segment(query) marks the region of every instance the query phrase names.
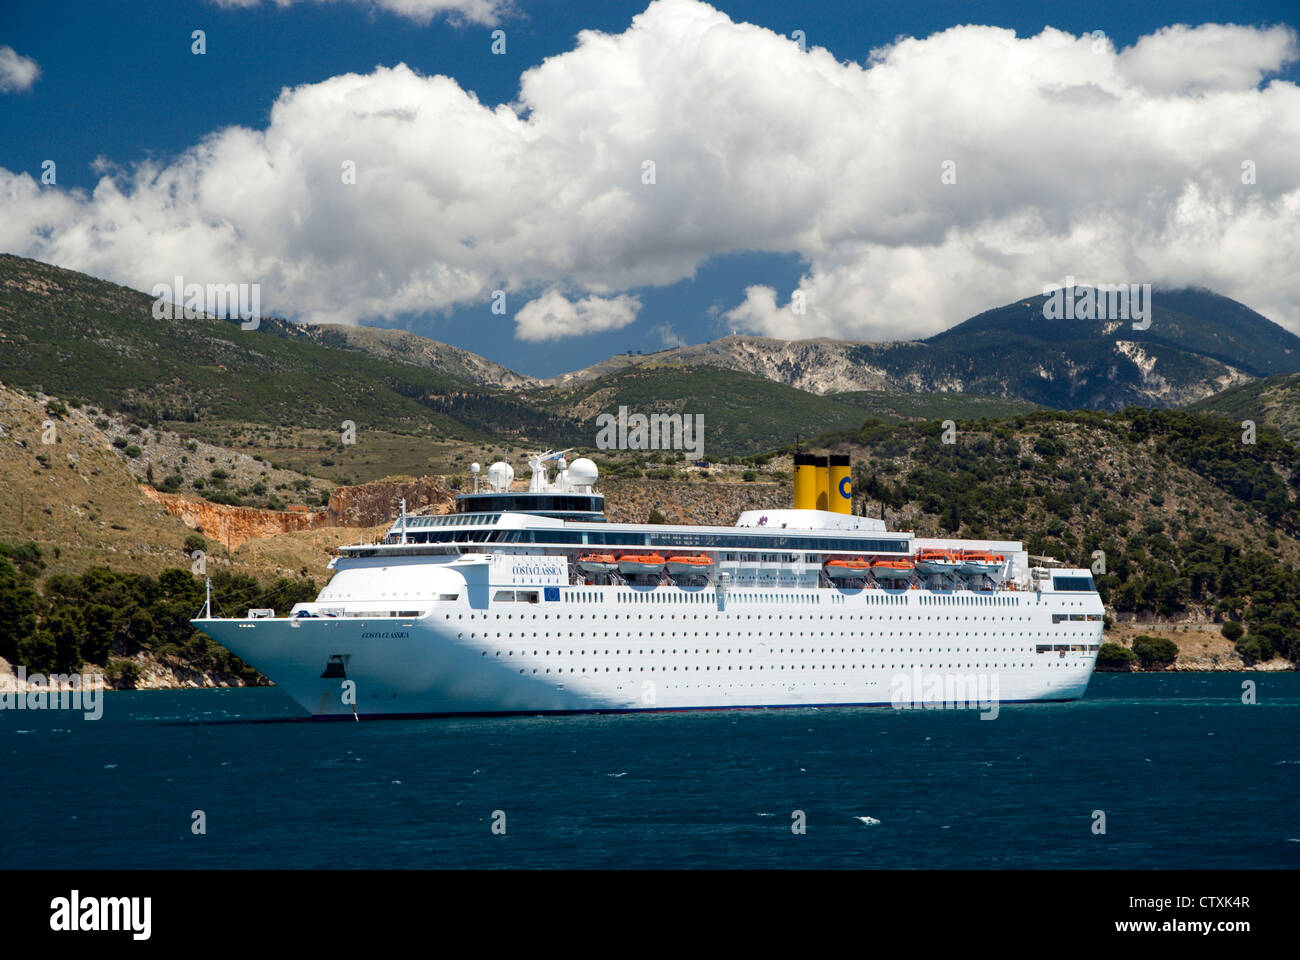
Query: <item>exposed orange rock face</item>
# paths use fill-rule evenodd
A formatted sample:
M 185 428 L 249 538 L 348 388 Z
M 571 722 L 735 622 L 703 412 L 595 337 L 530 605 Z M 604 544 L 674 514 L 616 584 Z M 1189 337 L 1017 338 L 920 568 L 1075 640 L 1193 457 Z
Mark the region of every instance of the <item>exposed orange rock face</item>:
M 238 507 L 212 503 L 202 499 L 160 492 L 146 485 L 140 485 L 144 495 L 158 502 L 188 525 L 233 550 L 248 540 L 329 525 L 329 511 L 297 512 L 281 512 L 248 507 Z
M 332 491 L 328 509 L 316 510 L 300 507 L 279 511 L 216 504 L 200 498 L 161 492 L 147 485 L 140 487 L 145 496 L 159 503 L 189 526 L 232 550 L 252 539 L 272 537 L 283 533 L 330 526 L 370 527 L 388 522 L 399 515 L 401 498 L 406 498 L 408 513 L 422 512 L 447 513 L 454 501 L 455 491 L 444 478 L 429 477 L 407 482 L 388 482 L 339 487 Z

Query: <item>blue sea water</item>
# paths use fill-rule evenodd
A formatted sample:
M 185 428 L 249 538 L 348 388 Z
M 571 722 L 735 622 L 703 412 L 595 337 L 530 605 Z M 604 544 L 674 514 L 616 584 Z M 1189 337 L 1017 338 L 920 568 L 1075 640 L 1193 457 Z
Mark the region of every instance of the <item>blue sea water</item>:
M 1003 706 L 996 720 L 981 720 L 979 712 L 862 708 L 336 722 L 301 721 L 297 706 L 274 689 L 108 693 L 101 720 L 69 712 L 0 711 L 0 862 L 9 868 L 540 868 L 1282 868 L 1300 865 L 1300 674 L 1097 675 L 1084 699 L 1074 703 Z M 1257 704 L 1242 704 L 1242 683 L 1257 684 Z M 206 834 L 191 832 L 196 809 L 206 816 Z M 791 832 L 797 809 L 806 815 L 806 834 Z M 1093 833 L 1094 811 L 1105 812 L 1105 834 Z M 493 834 L 494 811 L 504 812 L 505 835 Z

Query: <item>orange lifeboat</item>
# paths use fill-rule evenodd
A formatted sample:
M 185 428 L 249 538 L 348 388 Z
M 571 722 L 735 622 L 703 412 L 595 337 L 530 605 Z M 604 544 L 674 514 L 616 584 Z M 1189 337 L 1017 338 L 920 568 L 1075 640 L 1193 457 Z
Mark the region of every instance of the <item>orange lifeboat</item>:
M 840 558 L 826 561 L 823 566 L 827 575 L 833 579 L 844 579 L 863 578 L 870 572 L 871 566 L 868 561 L 860 559 Z
M 619 567 L 614 554 L 588 554 L 580 556 L 577 562 L 578 567 L 584 572 L 592 574 L 608 574 L 613 572 Z
M 961 573 L 970 576 L 987 576 L 991 578 L 1000 578 L 1005 565 L 1005 556 L 978 550 L 966 550 L 961 553 Z
M 640 574 L 655 575 L 663 571 L 665 564 L 665 558 L 658 554 L 622 554 L 618 560 L 618 568 L 620 573 L 626 575 Z
M 667 572 L 673 576 L 688 575 L 702 575 L 708 573 L 713 567 L 713 559 L 706 555 L 681 555 L 668 557 L 666 564 Z
M 888 558 L 871 561 L 871 571 L 878 580 L 892 580 L 907 579 L 911 577 L 915 571 L 915 564 L 909 560 Z
M 962 563 L 960 557 L 952 552 L 944 550 L 922 550 L 915 555 L 915 564 L 917 572 L 928 575 L 940 575 L 955 574 L 961 572 Z

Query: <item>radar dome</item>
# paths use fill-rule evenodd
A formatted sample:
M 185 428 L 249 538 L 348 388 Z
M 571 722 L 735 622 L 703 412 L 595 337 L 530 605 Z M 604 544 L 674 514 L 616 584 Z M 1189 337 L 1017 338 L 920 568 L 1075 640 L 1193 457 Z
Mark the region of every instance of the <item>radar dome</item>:
M 476 475 L 480 473 L 481 467 L 479 463 L 475 462 L 471 464 L 470 469 L 471 473 Z
M 492 464 L 488 469 L 488 479 L 493 489 L 500 493 L 507 490 L 514 479 L 514 470 L 509 464 L 503 461 L 499 461 Z
M 579 486 L 591 486 L 599 477 L 598 469 L 594 462 L 584 456 L 573 461 L 567 468 L 567 478 L 571 484 Z

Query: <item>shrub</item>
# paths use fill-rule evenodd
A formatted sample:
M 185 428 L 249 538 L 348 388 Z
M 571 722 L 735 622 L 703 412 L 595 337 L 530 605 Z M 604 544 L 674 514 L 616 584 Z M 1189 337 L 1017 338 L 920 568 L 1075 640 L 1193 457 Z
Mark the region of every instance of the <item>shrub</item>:
M 105 676 L 116 688 L 133 690 L 139 679 L 139 669 L 135 661 L 123 659 L 111 659 L 105 668 Z
M 139 458 L 143 452 L 138 445 L 130 444 L 123 449 L 123 453 L 128 457 L 133 458 Z
M 1162 669 L 1175 661 L 1179 652 L 1176 644 L 1166 637 L 1139 636 L 1133 640 L 1132 651 L 1144 669 Z
M 1130 669 L 1137 659 L 1134 653 L 1126 647 L 1115 643 L 1108 642 L 1102 644 L 1099 650 L 1097 661 L 1097 669 L 1109 671 L 1126 671 Z
M 1242 638 L 1244 630 L 1240 622 L 1229 620 L 1223 623 L 1221 631 L 1225 638 L 1234 643 Z
M 1236 641 L 1235 648 L 1247 666 L 1260 662 L 1265 662 L 1272 659 L 1274 653 L 1271 642 L 1267 639 L 1252 635 Z

